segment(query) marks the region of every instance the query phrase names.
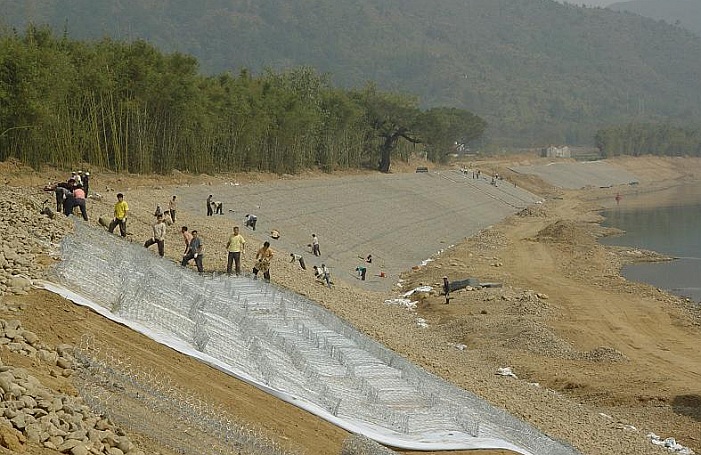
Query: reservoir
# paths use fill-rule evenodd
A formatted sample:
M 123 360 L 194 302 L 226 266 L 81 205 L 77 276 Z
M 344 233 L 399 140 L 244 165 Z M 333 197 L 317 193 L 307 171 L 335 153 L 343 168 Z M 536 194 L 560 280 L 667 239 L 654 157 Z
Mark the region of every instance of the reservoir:
M 652 198 L 650 194 L 638 196 L 632 195 L 623 197 L 619 204 L 601 213 L 606 219 L 603 225 L 624 230 L 626 234 L 602 239 L 601 244 L 634 247 L 653 251 L 677 258 L 671 262 L 632 264 L 624 266 L 621 274 L 630 281 L 645 282 L 680 296 L 687 297 L 697 302 L 701 301 L 701 236 L 698 231 L 701 224 L 701 186 L 671 189 L 665 194 L 659 194 Z

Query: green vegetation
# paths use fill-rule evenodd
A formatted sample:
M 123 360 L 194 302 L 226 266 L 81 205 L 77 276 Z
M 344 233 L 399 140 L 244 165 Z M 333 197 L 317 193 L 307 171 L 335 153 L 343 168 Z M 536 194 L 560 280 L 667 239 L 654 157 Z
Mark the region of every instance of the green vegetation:
M 599 131 L 596 135 L 596 144 L 604 157 L 610 157 L 621 155 L 639 156 L 644 155 L 671 156 L 688 156 L 701 157 L 701 128 L 687 128 L 677 127 L 667 124 L 629 124 L 624 126 L 612 127 Z
M 280 73 L 302 65 L 329 76 L 336 87 L 358 88 L 373 80 L 381 90 L 414 94 L 421 107 L 449 106 L 471 111 L 488 122 L 484 143 L 530 147 L 550 144 L 593 145 L 594 132 L 609 125 L 644 122 L 666 122 L 682 124 L 701 120 L 701 37 L 663 22 L 601 8 L 584 8 L 543 0 L 362 0 L 352 1 L 310 0 L 204 0 L 196 2 L 181 0 L 30 0 L 0 0 L 1 22 L 22 29 L 28 21 L 51 25 L 56 34 L 64 32 L 73 39 L 96 39 L 145 40 L 165 52 L 179 52 L 197 57 L 205 74 L 249 72 L 260 76 L 268 67 Z
M 139 173 L 163 173 L 176 169 L 194 172 L 261 171 L 292 173 L 315 167 L 328 170 L 380 165 L 383 172 L 389 172 L 391 155 L 410 142 L 424 146 L 430 159 L 441 161 L 454 143 L 478 139 L 486 127 L 483 120 L 467 112 L 453 109 L 421 110 L 413 99 L 403 95 L 380 92 L 370 86 L 361 90 L 336 89 L 313 70 L 303 67 L 278 73 L 266 71 L 258 78 L 243 70 L 236 78 L 228 73 L 212 76 L 200 75 L 196 58 L 178 53 L 166 55 L 143 41 L 123 43 L 106 39 L 92 43 L 54 37 L 50 29 L 30 26 L 24 35 L 0 35 L 0 161 L 13 156 L 35 167 L 44 163 L 65 167 L 85 163 L 102 168 Z
M 700 36 L 701 36 L 701 3 L 697 0 L 634 0 L 613 3 L 607 8 L 618 11 L 627 11 L 647 17 L 659 20 L 663 20 L 670 24 L 682 27 Z

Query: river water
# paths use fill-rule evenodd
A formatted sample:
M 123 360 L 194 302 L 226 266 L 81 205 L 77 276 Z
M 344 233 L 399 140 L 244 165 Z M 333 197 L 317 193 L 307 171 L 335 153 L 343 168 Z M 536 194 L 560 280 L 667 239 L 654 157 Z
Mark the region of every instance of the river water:
M 654 206 L 644 201 L 650 200 L 650 195 L 630 196 L 623 197 L 618 205 L 601 213 L 606 219 L 603 225 L 618 228 L 626 231 L 623 235 L 601 239 L 603 244 L 635 247 L 655 251 L 678 259 L 669 262 L 634 264 L 623 266 L 622 275 L 631 281 L 644 282 L 669 291 L 677 295 L 690 298 L 697 302 L 701 301 L 701 237 L 700 233 L 701 221 L 701 186 L 690 186 L 671 190 L 662 196 L 658 195 Z

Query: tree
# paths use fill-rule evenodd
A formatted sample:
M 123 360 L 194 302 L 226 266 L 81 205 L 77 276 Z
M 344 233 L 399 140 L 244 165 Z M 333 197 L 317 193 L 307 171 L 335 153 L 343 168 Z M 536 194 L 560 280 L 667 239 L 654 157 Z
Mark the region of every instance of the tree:
M 416 136 L 413 130 L 419 117 L 420 112 L 417 106 L 416 100 L 402 95 L 389 93 L 379 93 L 374 85 L 370 84 L 361 92 L 356 94 L 358 100 L 365 110 L 368 125 L 380 141 L 379 148 L 380 159 L 379 164 L 379 170 L 385 173 L 389 172 L 391 155 L 398 142 L 402 138 L 413 143 L 421 143 L 420 139 Z
M 486 121 L 467 111 L 454 108 L 433 108 L 422 113 L 417 126 L 423 141 L 427 146 L 428 158 L 434 161 L 445 161 L 449 150 L 456 144 L 466 144 L 482 136 L 487 126 Z
M 417 106 L 416 100 L 403 95 L 377 92 L 374 86 L 370 85 L 356 96 L 366 110 L 368 124 L 379 140 L 379 171 L 389 172 L 392 153 L 401 139 L 416 144 L 424 144 L 429 152 L 429 158 L 433 161 L 445 160 L 446 153 L 455 142 L 465 143 L 481 137 L 486 127 L 486 122 L 470 112 L 454 108 L 435 108 L 422 112 Z

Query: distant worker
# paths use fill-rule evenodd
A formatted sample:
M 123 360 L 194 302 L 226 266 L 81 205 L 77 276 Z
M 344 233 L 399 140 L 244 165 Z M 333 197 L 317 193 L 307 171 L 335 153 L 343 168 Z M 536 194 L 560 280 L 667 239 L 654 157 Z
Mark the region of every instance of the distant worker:
M 207 213 L 206 211 L 207 216 L 212 216 L 213 214 L 213 203 L 212 201 L 213 195 L 210 194 L 207 199 L 206 201 L 207 209 Z
M 254 231 L 255 231 L 257 222 L 257 216 L 253 214 L 246 214 L 244 218 L 244 224 L 246 227 L 250 227 Z
M 187 226 L 182 226 L 181 231 L 184 241 L 185 245 L 185 249 L 183 253 L 183 257 L 188 253 L 190 242 L 191 242 L 193 237 L 191 233 L 187 231 L 189 230 Z
M 215 214 L 223 215 L 223 203 L 220 201 L 215 201 L 214 204 L 215 210 Z
M 64 202 L 70 194 L 72 190 L 72 183 L 67 181 L 65 182 L 61 182 L 56 185 L 54 190 L 55 192 L 57 211 L 59 213 L 64 213 Z
M 177 206 L 176 197 L 174 194 L 169 202 L 169 210 L 171 219 L 174 223 L 176 220 L 176 214 Z
M 239 227 L 235 226 L 227 242 L 226 247 L 228 252 L 227 263 L 227 274 L 232 275 L 232 265 L 234 265 L 234 270 L 237 277 L 241 274 L 241 255 L 245 253 L 245 244 L 246 242 L 244 238 L 239 232 Z
M 321 255 L 319 241 L 316 235 L 317 234 L 312 234 L 312 251 L 314 255 L 315 256 L 319 256 Z
M 77 185 L 81 185 L 82 187 L 82 180 L 81 175 L 77 172 L 74 171 L 72 174 L 71 179 L 73 179 L 76 183 Z
M 300 265 L 302 269 L 306 270 L 306 265 L 304 260 L 302 256 L 298 254 L 292 253 L 290 255 L 291 259 L 290 263 L 297 261 Z
M 188 264 L 190 260 L 194 260 L 196 266 L 199 273 L 204 273 L 203 262 L 204 248 L 202 239 L 199 236 L 197 230 L 192 230 L 192 239 L 189 244 L 188 250 L 186 254 L 183 258 L 181 264 L 184 268 Z
M 263 245 L 256 254 L 256 264 L 253 269 L 254 279 L 257 278 L 259 272 L 263 272 L 263 276 L 266 281 L 270 282 L 270 274 L 269 269 L 271 260 L 273 256 L 273 252 L 270 248 L 270 242 L 265 241 Z
M 443 284 L 442 286 L 443 292 L 445 296 L 445 304 L 449 304 L 450 298 L 450 284 L 447 276 L 443 276 Z
M 81 186 L 76 186 L 73 190 L 72 194 L 68 196 L 68 198 L 64 204 L 65 212 L 66 216 L 72 214 L 75 207 L 79 207 L 83 220 L 88 222 L 88 218 L 86 204 L 86 194 L 84 190 Z
M 90 173 L 86 171 L 83 175 L 82 182 L 83 180 L 83 188 L 87 197 L 89 194 L 89 189 Z
M 127 217 L 129 209 L 128 205 L 126 201 L 124 201 L 124 195 L 121 193 L 117 193 L 117 202 L 114 207 L 114 217 L 113 221 L 109 225 L 108 230 L 111 234 L 118 225 L 119 227 L 121 236 L 126 238 L 127 234 Z
M 321 272 L 324 280 L 329 288 L 331 288 L 332 283 L 329 270 L 326 266 L 326 265 L 322 263 L 321 268 Z
M 365 266 L 361 265 L 359 266 L 357 266 L 355 270 L 362 281 L 365 281 L 367 269 Z
M 157 221 L 152 225 L 153 234 L 151 238 L 144 243 L 144 247 L 148 248 L 156 243 L 158 250 L 159 256 L 164 257 L 164 243 L 166 231 L 166 225 L 163 214 L 157 216 Z

